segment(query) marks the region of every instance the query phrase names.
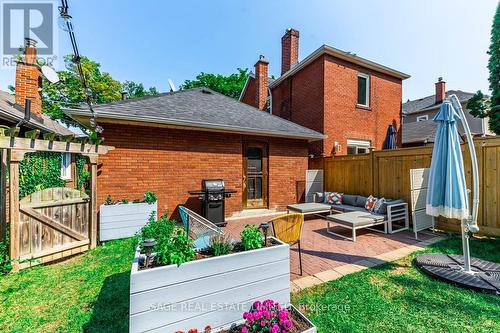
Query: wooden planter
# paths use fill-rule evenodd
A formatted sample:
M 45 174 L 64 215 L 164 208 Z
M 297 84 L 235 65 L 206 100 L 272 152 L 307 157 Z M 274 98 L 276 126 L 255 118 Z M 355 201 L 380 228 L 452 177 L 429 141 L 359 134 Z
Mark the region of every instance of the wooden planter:
M 157 202 L 152 203 L 130 203 L 126 204 L 104 205 L 100 205 L 100 224 L 99 231 L 100 241 L 104 241 L 129 237 L 133 236 L 138 231 L 147 223 L 151 213 L 157 211 Z M 155 218 L 158 216 L 156 212 Z
M 290 264 L 289 245 L 275 239 L 278 245 L 255 250 L 192 261 L 179 266 L 173 265 L 138 271 L 138 264 L 140 255 L 137 251 L 132 266 L 130 281 L 130 332 L 141 332 L 145 331 L 164 332 L 187 331 L 191 328 L 210 326 L 216 331 L 242 319 L 243 312 L 248 310 L 255 300 L 272 299 L 283 304 L 290 304 Z

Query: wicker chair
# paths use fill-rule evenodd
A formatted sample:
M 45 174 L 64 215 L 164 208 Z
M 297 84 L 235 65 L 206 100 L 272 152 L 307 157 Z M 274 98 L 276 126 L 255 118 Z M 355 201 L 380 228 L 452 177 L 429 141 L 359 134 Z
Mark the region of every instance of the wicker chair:
M 290 213 L 273 219 L 272 218 L 271 222 L 273 229 L 274 236 L 280 240 L 291 245 L 297 244 L 298 246 L 299 255 L 300 275 L 302 275 L 302 261 L 300 240 L 301 236 L 302 229 L 304 222 L 304 215 L 300 213 Z

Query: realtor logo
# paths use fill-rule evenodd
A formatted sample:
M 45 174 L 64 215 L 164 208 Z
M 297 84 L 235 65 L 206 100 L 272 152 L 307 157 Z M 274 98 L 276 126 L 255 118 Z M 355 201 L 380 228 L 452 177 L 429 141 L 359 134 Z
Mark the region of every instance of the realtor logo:
M 0 0 L 1 6 L 1 46 L 2 58 L 1 67 L 5 68 L 15 66 L 15 61 L 20 53 L 20 48 L 23 48 L 25 38 L 29 38 L 36 41 L 38 60 L 40 65 L 48 64 L 52 65 L 57 58 L 55 54 L 57 50 L 57 4 L 55 0 L 28 1 L 16 0 Z

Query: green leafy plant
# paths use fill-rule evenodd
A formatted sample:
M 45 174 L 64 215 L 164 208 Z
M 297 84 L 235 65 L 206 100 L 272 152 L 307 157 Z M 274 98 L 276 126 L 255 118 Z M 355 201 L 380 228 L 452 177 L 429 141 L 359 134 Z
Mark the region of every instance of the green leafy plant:
M 247 224 L 244 228 L 240 233 L 242 244 L 245 250 L 251 250 L 261 248 L 263 245 L 263 237 L 259 230 L 256 226 L 252 224 Z
M 144 193 L 144 202 L 149 203 L 149 204 L 153 203 L 157 201 L 157 197 L 154 192 L 149 191 Z
M 85 166 L 87 163 L 87 159 L 86 157 L 76 153 L 75 158 L 75 164 L 76 182 L 75 187 L 76 185 L 76 189 L 80 190 L 85 189 L 83 190 L 88 190 L 88 182 L 90 179 L 90 172 L 87 170 L 85 170 Z
M 24 158 L 20 163 L 19 196 L 22 198 L 37 191 L 53 187 L 64 187 L 66 183 L 61 177 L 61 163 L 62 157 L 61 153 L 47 152 L 34 152 L 32 153 L 27 153 Z
M 232 251 L 233 247 L 233 246 L 230 241 L 230 238 L 226 235 L 216 235 L 218 236 L 213 236 L 210 241 L 210 243 L 209 252 L 213 254 L 215 256 L 219 256 L 228 254 Z
M 4 275 L 10 272 L 12 268 L 12 261 L 9 256 L 9 228 L 7 224 L 6 235 L 6 237 L 4 241 L 0 242 L 0 275 Z
M 107 196 L 104 202 L 105 205 L 113 205 L 114 203 L 110 195 L 107 195 Z
M 121 202 L 123 204 L 128 204 L 129 202 L 129 200 L 127 199 L 122 199 Z

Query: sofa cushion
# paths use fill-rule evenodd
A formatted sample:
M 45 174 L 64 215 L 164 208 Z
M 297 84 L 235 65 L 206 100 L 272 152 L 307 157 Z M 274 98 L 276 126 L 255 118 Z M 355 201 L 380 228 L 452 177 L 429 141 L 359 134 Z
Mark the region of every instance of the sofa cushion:
M 357 196 L 355 206 L 359 207 L 363 207 L 364 208 L 366 203 L 368 199 L 368 197 L 361 196 Z
M 336 205 L 332 207 L 335 210 L 339 210 L 345 212 L 351 212 L 355 211 L 362 212 L 369 212 L 362 207 L 353 206 L 349 205 L 342 204 L 340 205 Z
M 353 212 L 327 216 L 327 220 L 343 225 L 351 227 L 360 227 L 382 222 L 386 219 L 382 216 L 377 214 L 373 214 L 366 212 Z
M 336 205 L 342 204 L 342 197 L 343 193 L 335 192 L 330 192 L 326 197 L 325 203 Z
M 296 211 L 302 213 L 312 213 L 316 212 L 327 211 L 331 209 L 331 205 L 320 203 L 303 203 L 299 204 L 295 204 L 289 205 L 286 208 L 292 211 Z
M 378 200 L 378 199 L 370 195 L 367 200 L 365 204 L 365 209 L 369 211 L 373 211 L 373 209 L 375 205 Z
M 356 195 L 352 195 L 344 194 L 342 199 L 342 204 L 351 206 L 355 206 L 356 205 L 356 201 L 357 197 Z

